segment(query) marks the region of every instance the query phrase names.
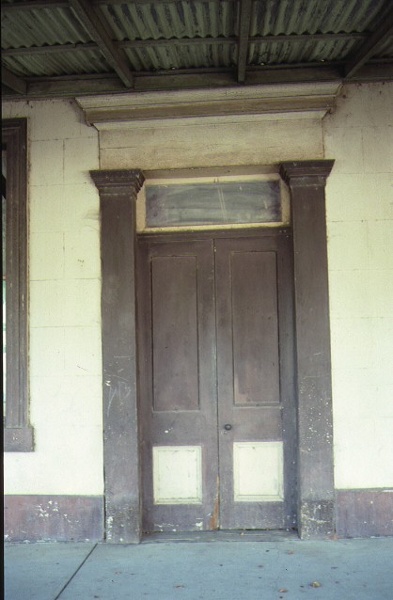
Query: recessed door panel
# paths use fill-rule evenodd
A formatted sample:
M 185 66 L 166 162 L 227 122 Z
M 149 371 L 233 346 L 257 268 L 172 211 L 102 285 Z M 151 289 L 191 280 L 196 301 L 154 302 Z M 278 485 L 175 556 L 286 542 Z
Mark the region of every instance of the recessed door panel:
M 280 502 L 284 500 L 283 491 L 283 442 L 234 442 L 233 449 L 234 489 L 234 502 Z
M 276 254 L 272 252 L 240 252 L 232 251 L 229 256 L 231 302 L 230 307 L 232 324 L 233 374 L 234 405 L 239 406 L 258 406 L 262 404 L 279 403 L 278 325 L 276 274 Z
M 152 323 L 153 376 L 153 406 L 155 411 L 197 410 L 199 406 L 199 395 L 198 374 L 199 368 L 198 345 L 197 268 L 197 256 L 172 256 L 170 257 L 155 257 L 151 259 Z

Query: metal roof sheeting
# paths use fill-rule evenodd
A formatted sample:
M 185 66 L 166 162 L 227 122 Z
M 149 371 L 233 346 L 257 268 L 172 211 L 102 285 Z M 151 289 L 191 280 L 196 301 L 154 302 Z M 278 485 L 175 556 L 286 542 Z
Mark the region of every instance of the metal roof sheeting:
M 135 71 L 153 71 L 177 69 L 203 68 L 227 66 L 233 66 L 236 62 L 237 51 L 235 46 L 227 45 L 216 45 L 180 46 L 175 45 L 156 48 L 125 49 L 125 52 Z
M 251 35 L 307 34 L 342 32 L 360 32 L 370 30 L 374 20 L 386 3 L 386 0 L 267 0 L 263 2 L 253 2 L 253 17 L 251 27 Z
M 375 55 L 374 58 L 393 58 L 393 36 L 389 36 L 391 37 L 387 39 L 385 43 L 381 44 L 378 48 L 378 50 Z
M 94 73 L 94 74 L 111 72 L 111 68 L 99 51 L 67 52 L 63 52 L 48 54 L 25 55 L 13 57 L 6 57 L 7 68 L 11 69 L 16 75 L 23 77 L 30 77 L 32 72 L 38 77 L 62 76 L 72 74 L 80 75 Z
M 144 40 L 151 39 L 156 40 L 161 39 L 205 37 L 227 37 L 235 34 L 234 24 L 237 20 L 238 3 L 223 1 L 217 2 L 158 2 L 146 4 L 133 3 L 99 5 L 104 18 L 109 22 L 117 40 Z
M 336 41 L 335 43 L 323 41 L 303 41 L 279 42 L 255 44 L 251 43 L 249 54 L 249 64 L 256 65 L 270 65 L 306 63 L 310 63 L 343 60 L 358 42 L 349 39 Z
M 71 8 L 61 8 L 54 7 L 38 9 L 5 12 L 2 16 L 2 49 L 40 46 L 83 42 L 87 42 L 91 41 L 83 26 L 77 18 Z

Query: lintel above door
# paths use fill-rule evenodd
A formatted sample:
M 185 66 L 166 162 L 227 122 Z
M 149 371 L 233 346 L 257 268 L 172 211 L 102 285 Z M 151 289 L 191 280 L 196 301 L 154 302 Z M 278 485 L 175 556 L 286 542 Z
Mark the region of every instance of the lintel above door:
M 146 127 L 154 125 L 158 127 L 171 127 L 174 122 L 192 124 L 203 119 L 205 123 L 230 122 L 241 120 L 251 121 L 256 120 L 275 120 L 286 119 L 290 116 L 298 118 L 323 118 L 328 111 L 332 109 L 342 85 L 339 81 L 247 86 L 205 90 L 192 90 L 131 93 L 118 95 L 85 96 L 75 99 L 83 111 L 88 124 L 93 125 L 99 130 Z

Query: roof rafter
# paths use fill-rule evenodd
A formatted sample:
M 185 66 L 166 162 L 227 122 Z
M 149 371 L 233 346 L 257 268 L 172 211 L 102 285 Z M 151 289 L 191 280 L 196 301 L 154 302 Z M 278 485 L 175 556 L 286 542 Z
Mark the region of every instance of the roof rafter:
M 115 93 L 124 91 L 122 84 L 116 75 L 111 73 L 104 74 L 45 77 L 30 77 L 26 79 L 28 89 L 27 98 L 66 97 L 89 94 Z M 229 67 L 220 69 L 205 68 L 174 71 L 164 71 L 153 74 L 149 72 L 139 72 L 135 74 L 135 92 L 166 90 L 173 90 L 197 88 L 215 88 L 233 86 L 233 70 Z M 312 64 L 308 63 L 267 67 L 255 66 L 249 67 L 247 73 L 247 83 L 251 85 L 337 81 L 341 80 L 343 63 L 332 62 L 323 64 L 317 63 Z M 393 81 L 393 64 L 390 60 L 388 63 L 371 61 L 370 64 L 361 67 L 352 80 L 360 82 L 387 80 Z M 7 92 L 4 99 L 17 99 L 21 94 Z
M 237 70 L 237 81 L 240 83 L 245 83 L 248 50 L 250 29 L 252 10 L 252 0 L 240 0 L 239 34 L 238 53 Z
M 234 36 L 228 37 L 184 38 L 129 40 L 116 41 L 112 43 L 118 48 L 127 49 L 131 49 L 173 46 L 193 46 L 216 45 L 233 45 L 238 42 L 238 38 Z M 367 35 L 362 33 L 335 33 L 331 34 L 303 34 L 255 36 L 249 38 L 249 44 L 271 44 L 279 42 L 320 41 L 345 40 L 363 40 L 367 38 Z M 2 57 L 70 52 L 98 50 L 99 46 L 95 42 L 60 44 L 2 49 Z
M 98 44 L 94 42 L 90 42 L 86 43 L 78 43 L 60 44 L 40 46 L 26 47 L 3 49 L 1 52 L 3 58 L 11 56 L 27 56 L 43 54 L 52 54 L 68 52 L 72 52 L 98 50 L 99 48 Z
M 36 10 L 40 9 L 61 8 L 66 8 L 70 5 L 68 0 L 21 0 L 23 1 L 10 3 L 1 1 L 1 11 L 4 13 L 25 10 Z
M 133 75 L 126 61 L 124 54 L 117 47 L 110 37 L 98 14 L 92 5 L 88 0 L 70 0 L 70 5 L 93 40 L 97 43 L 108 62 L 114 69 L 126 88 L 133 88 Z
M 27 91 L 27 85 L 26 81 L 22 78 L 16 75 L 11 71 L 2 65 L 1 72 L 2 79 L 2 83 L 4 84 L 9 88 L 21 95 L 26 95 Z
M 105 4 L 106 5 L 113 5 L 124 4 L 125 0 L 92 0 L 93 4 L 101 5 Z M 152 4 L 154 0 L 130 0 L 134 4 Z M 180 0 L 162 0 L 162 4 L 173 3 L 177 2 Z M 218 3 L 222 2 L 222 0 L 207 0 L 213 3 Z M 238 2 L 238 0 L 224 0 L 230 2 Z
M 226 37 L 208 37 L 186 38 L 172 38 L 168 39 L 160 38 L 156 39 L 134 40 L 125 40 L 118 42 L 119 47 L 126 48 L 139 48 L 157 46 L 165 46 L 182 45 L 186 46 L 209 45 L 228 45 L 238 43 L 239 38 L 232 36 Z M 355 32 L 351 33 L 303 34 L 253 36 L 248 38 L 248 43 L 263 44 L 261 43 L 271 44 L 279 42 L 319 41 L 346 40 L 363 40 L 367 38 L 367 34 Z
M 379 46 L 386 41 L 389 37 L 393 35 L 393 9 L 388 13 L 373 34 L 360 46 L 348 60 L 345 66 L 345 75 L 346 79 L 353 77 L 356 72 L 375 54 Z
M 70 4 L 70 0 L 23 0 L 10 3 L 2 0 L 1 3 L 1 8 L 2 12 L 8 12 L 22 10 L 33 10 L 53 8 L 67 8 Z M 125 4 L 127 0 L 91 0 L 91 4 L 94 6 L 105 5 L 116 5 Z M 131 0 L 131 4 L 152 4 L 153 0 Z M 180 0 L 164 0 L 165 4 L 178 2 Z M 218 3 L 223 0 L 209 0 L 209 2 Z M 228 2 L 236 2 L 239 0 L 225 0 Z

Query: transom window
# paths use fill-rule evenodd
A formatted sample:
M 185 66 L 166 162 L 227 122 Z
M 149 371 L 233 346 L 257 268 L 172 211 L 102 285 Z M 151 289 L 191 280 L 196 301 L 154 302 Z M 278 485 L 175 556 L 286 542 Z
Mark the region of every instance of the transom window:
M 246 227 L 277 226 L 285 225 L 289 222 L 288 209 L 289 203 L 286 197 L 285 188 L 277 175 L 265 175 L 187 178 L 169 179 L 158 179 L 146 177 L 146 183 L 138 198 L 137 209 L 138 230 L 149 232 L 164 230 L 189 230 Z

